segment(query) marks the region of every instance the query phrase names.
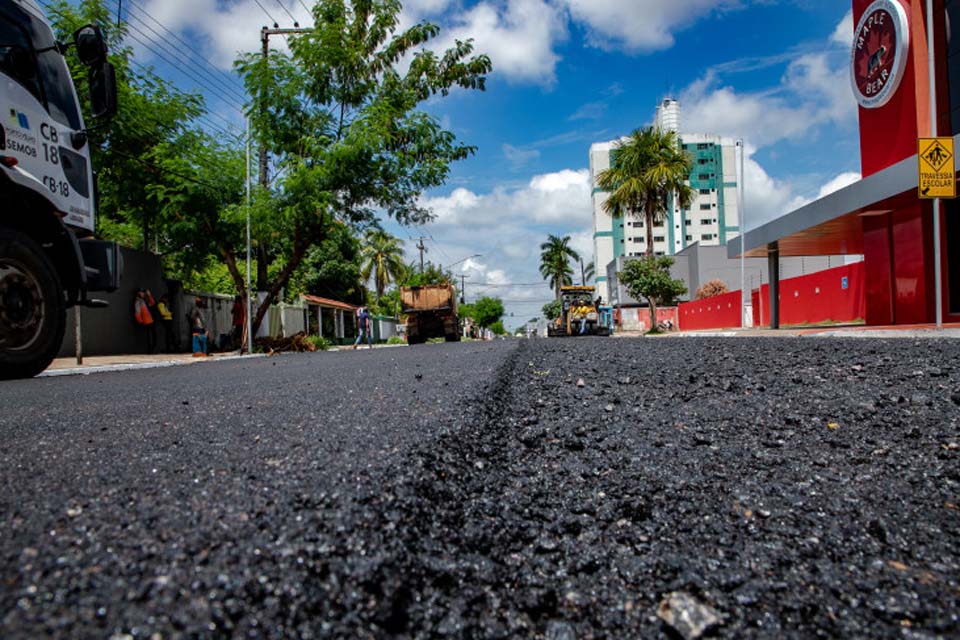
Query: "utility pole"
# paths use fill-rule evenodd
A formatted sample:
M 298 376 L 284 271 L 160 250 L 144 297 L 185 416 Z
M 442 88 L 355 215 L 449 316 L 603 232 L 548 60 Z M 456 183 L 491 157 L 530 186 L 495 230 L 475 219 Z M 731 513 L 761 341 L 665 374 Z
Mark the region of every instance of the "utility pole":
M 585 286 L 585 271 L 583 261 L 582 257 L 581 259 L 580 257 L 579 261 L 581 273 L 581 286 Z
M 930 137 L 938 137 L 938 122 L 935 50 L 935 40 L 933 6 L 933 0 L 926 0 L 926 32 L 928 47 L 929 100 L 930 108 Z M 941 258 L 941 243 L 940 198 L 935 198 L 932 202 L 933 221 L 934 273 L 936 329 L 943 329 L 942 263 Z
M 461 274 L 461 281 L 462 283 L 460 293 L 460 303 L 465 305 L 465 279 L 469 277 L 469 275 Z
M 274 23 L 274 28 L 262 27 L 260 36 L 261 40 L 261 52 L 265 68 L 269 52 L 269 36 L 274 35 L 292 35 L 310 33 L 314 29 L 300 28 L 279 28 Z M 267 269 L 267 255 L 266 248 L 261 240 L 257 248 L 257 287 L 259 291 L 266 288 L 268 276 Z M 259 184 L 264 189 L 269 189 L 268 160 L 268 153 L 265 145 L 262 142 L 259 151 Z M 260 98 L 260 115 L 262 120 L 266 112 L 266 89 L 262 88 Z
M 420 273 L 423 274 L 424 270 L 424 253 L 428 250 L 424 244 L 425 237 L 420 236 L 418 240 L 418 244 L 416 245 L 419 250 L 420 254 Z

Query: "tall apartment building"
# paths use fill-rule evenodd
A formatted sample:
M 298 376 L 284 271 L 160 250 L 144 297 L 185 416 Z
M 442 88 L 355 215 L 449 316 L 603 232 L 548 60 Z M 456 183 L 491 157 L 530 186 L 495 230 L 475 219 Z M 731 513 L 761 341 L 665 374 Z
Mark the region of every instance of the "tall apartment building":
M 704 246 L 724 245 L 740 233 L 737 199 L 737 173 L 734 141 L 714 135 L 678 133 L 683 150 L 692 157 L 693 163 L 688 183 L 694 190 L 694 199 L 689 208 L 681 209 L 670 197 L 667 215 L 653 230 L 654 252 L 660 255 L 672 255 L 697 242 Z M 590 167 L 593 192 L 593 217 L 594 261 L 598 274 L 606 274 L 606 266 L 621 256 L 639 256 L 646 253 L 646 223 L 640 218 L 614 219 L 602 209 L 608 194 L 597 188 L 596 177 L 599 172 L 610 167 L 611 153 L 618 140 L 592 144 L 590 151 Z M 680 132 L 680 104 L 675 100 L 667 99 L 658 106 L 654 121 L 659 128 Z M 598 276 L 597 281 L 598 294 L 606 301 L 610 298 L 605 276 Z

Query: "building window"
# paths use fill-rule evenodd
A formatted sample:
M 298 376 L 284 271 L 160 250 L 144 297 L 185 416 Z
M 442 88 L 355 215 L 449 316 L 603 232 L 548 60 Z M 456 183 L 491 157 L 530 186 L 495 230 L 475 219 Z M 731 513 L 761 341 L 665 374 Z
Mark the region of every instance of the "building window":
M 658 251 L 654 253 L 656 254 L 654 255 L 659 256 L 663 256 L 664 254 L 664 252 L 662 251 Z
M 701 204 L 700 206 L 700 210 L 710 210 L 711 208 L 711 204 L 707 203 L 708 204 Z
M 703 225 L 709 225 L 712 223 L 711 219 L 700 219 L 700 224 Z
M 714 236 L 712 235 L 714 234 L 704 234 L 700 237 L 702 241 L 712 241 Z
M 702 173 L 698 175 L 698 179 L 702 181 L 705 181 L 710 179 L 710 174 L 702 174 Z
M 711 189 L 707 189 L 702 188 L 698 190 L 701 195 L 708 195 L 711 193 Z
M 701 165 L 705 165 L 711 163 L 710 159 L 705 158 L 702 158 L 698 159 L 698 164 Z
M 691 226 L 692 224 L 692 220 L 688 219 L 686 220 L 685 221 L 685 226 Z
M 654 225 L 655 228 L 662 228 L 664 225 L 663 221 L 658 221 L 660 222 L 656 222 Z
M 661 242 L 665 241 L 665 237 L 663 236 L 654 236 L 654 242 Z
M 685 238 L 685 240 L 689 242 L 693 240 L 693 236 L 691 235 L 686 235 Z
M 705 150 L 709 148 L 711 144 L 707 143 L 698 143 L 697 145 L 697 149 L 700 150 Z

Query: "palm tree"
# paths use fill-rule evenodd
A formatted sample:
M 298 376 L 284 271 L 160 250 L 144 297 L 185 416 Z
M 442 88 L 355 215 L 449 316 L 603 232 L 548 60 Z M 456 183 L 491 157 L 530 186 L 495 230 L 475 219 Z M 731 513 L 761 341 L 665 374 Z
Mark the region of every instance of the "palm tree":
M 586 266 L 584 266 L 582 258 L 580 259 L 581 275 L 581 285 L 586 286 L 586 283 L 591 280 L 595 278 L 595 265 L 593 261 L 589 262 Z
M 669 195 L 674 193 L 676 205 L 684 209 L 690 206 L 694 197 L 694 190 L 687 184 L 692 166 L 692 158 L 682 151 L 677 134 L 672 131 L 664 131 L 654 127 L 635 130 L 628 139 L 616 144 L 611 154 L 611 167 L 600 172 L 597 177 L 598 188 L 611 193 L 604 204 L 604 210 L 616 219 L 625 215 L 637 216 L 644 215 L 646 231 L 646 255 L 654 255 L 653 227 L 667 216 Z
M 391 281 L 395 282 L 401 279 L 406 270 L 406 266 L 403 260 L 403 241 L 389 234 L 381 229 L 372 229 L 366 234 L 361 252 L 361 278 L 365 283 L 373 276 L 378 301 Z
M 556 299 L 560 299 L 560 290 L 561 286 L 572 284 L 572 277 L 573 271 L 570 265 L 570 259 L 577 261 L 580 259 L 579 255 L 573 248 L 569 246 L 570 236 L 559 237 L 551 234 L 546 242 L 541 244 L 541 257 L 540 272 L 544 279 L 549 281 L 549 285 L 555 290 Z

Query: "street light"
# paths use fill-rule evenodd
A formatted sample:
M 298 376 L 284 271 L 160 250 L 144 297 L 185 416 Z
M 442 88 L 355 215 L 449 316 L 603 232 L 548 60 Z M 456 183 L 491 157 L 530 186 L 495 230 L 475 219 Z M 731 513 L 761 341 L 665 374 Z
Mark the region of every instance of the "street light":
M 484 254 L 475 254 L 470 256 L 469 256 L 448 265 L 442 267 L 444 270 L 471 259 L 474 258 L 480 257 Z

